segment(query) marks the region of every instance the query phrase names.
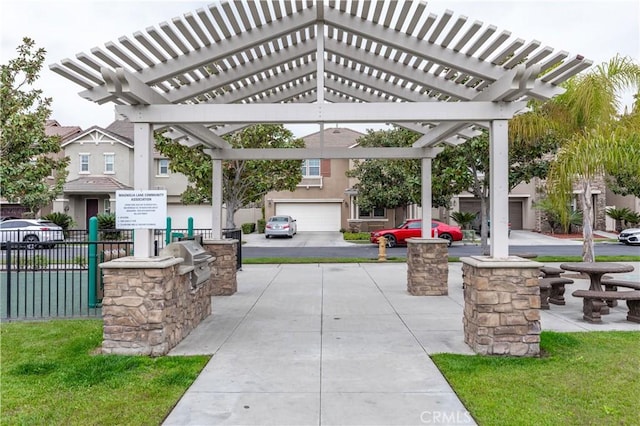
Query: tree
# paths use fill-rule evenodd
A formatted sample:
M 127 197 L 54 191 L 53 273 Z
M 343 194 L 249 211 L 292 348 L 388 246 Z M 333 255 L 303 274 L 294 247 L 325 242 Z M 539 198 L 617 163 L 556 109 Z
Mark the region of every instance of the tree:
M 59 158 L 55 155 L 61 151 L 60 137 L 45 135 L 45 124 L 51 113 L 51 98 L 44 98 L 42 90 L 32 88 L 39 75 L 46 53 L 44 49 L 36 49 L 34 41 L 24 37 L 22 45 L 17 48 L 18 57 L 1 66 L 0 108 L 1 131 L 0 136 L 0 196 L 10 202 L 19 203 L 28 208 L 31 213 L 35 214 L 43 207 L 49 204 L 61 194 L 67 175 L 68 157 Z M 49 176 L 53 176 L 53 183 L 49 183 Z
M 489 135 L 485 132 L 460 145 L 445 147 L 443 151 L 434 158 L 432 165 L 432 201 L 434 206 L 449 207 L 450 198 L 464 191 L 468 191 L 481 200 L 481 244 L 486 248 L 488 244 L 489 188 Z M 395 208 L 412 203 L 421 204 L 421 169 L 419 160 L 368 160 L 359 163 L 347 174 L 360 180 L 355 186 L 358 191 L 358 205 L 364 208 L 380 207 Z M 558 147 L 556 139 L 549 135 L 541 138 L 535 143 L 524 143 L 521 138 L 510 142 L 509 191 L 522 182 L 528 182 L 535 177 L 542 178 L 546 176 L 549 163 L 547 159 Z M 418 134 L 402 129 L 396 128 L 392 130 L 372 132 L 357 141 L 363 146 L 410 146 L 418 138 Z
M 226 228 L 235 228 L 234 215 L 239 209 L 253 202 L 259 201 L 267 192 L 287 190 L 293 191 L 301 179 L 301 162 L 297 160 L 223 160 L 223 201 L 227 210 Z M 184 174 L 189 180 L 190 184 L 182 195 L 182 199 L 185 204 L 211 204 L 212 186 L 212 161 L 201 146 L 192 148 L 170 140 L 156 136 L 156 148 L 170 159 L 170 170 Z M 297 148 L 304 147 L 303 140 L 294 138 L 292 133 L 281 125 L 254 125 L 224 137 L 235 148 Z
M 631 133 L 626 129 L 619 127 L 607 134 L 603 129 L 597 128 L 589 133 L 575 135 L 565 146 L 560 149 L 556 160 L 551 167 L 547 183 L 550 198 L 555 205 L 564 205 L 568 204 L 575 182 L 579 182 L 580 188 L 579 196 L 583 217 L 583 262 L 593 262 L 595 258 L 593 235 L 593 212 L 591 187 L 594 179 L 614 171 L 622 161 L 630 161 L 640 171 L 640 133 Z M 563 210 L 560 214 L 566 214 Z
M 567 111 L 565 124 L 568 136 L 551 167 L 547 184 L 550 199 L 558 206 L 566 205 L 575 185 L 580 189 L 579 196 L 583 218 L 583 261 L 594 262 L 592 187 L 594 179 L 607 175 L 614 176 L 620 168 L 631 171 L 636 177 L 640 168 L 640 113 L 637 101 L 631 114 L 621 118 L 617 114 L 619 107 L 619 92 L 628 89 L 634 89 L 637 97 L 640 93 L 640 66 L 630 59 L 617 56 L 608 62 L 600 65 L 588 74 L 578 76 L 568 81 L 566 85 L 567 91 L 552 101 Z
M 381 159 L 370 159 L 363 161 L 356 160 L 352 169 L 346 173 L 359 181 L 353 186 L 358 190 L 357 202 L 359 207 L 365 210 L 370 210 L 377 207 L 394 208 L 402 207 L 412 204 L 421 204 L 421 162 L 417 159 L 401 159 L 397 160 Z M 464 190 L 465 185 L 459 185 L 459 174 L 436 157 L 432 164 L 432 202 L 434 207 L 449 207 L 451 197 Z M 358 144 L 363 147 L 409 147 L 419 138 L 419 134 L 399 127 L 395 127 L 389 130 L 369 131 L 366 135 L 358 139 Z

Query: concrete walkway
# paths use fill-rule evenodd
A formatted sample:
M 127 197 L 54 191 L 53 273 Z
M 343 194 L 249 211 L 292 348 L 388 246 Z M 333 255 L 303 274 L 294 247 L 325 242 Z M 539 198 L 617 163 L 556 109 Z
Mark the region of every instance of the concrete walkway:
M 170 355 L 214 354 L 209 363 L 166 420 L 165 425 L 390 425 L 449 424 L 475 424 L 466 410 L 428 355 L 440 352 L 472 354 L 463 341 L 462 320 L 463 305 L 461 263 L 450 263 L 449 297 L 415 297 L 406 293 L 406 264 L 381 264 L 245 265 L 238 275 L 238 293 L 230 297 L 214 297 L 213 314 L 172 351 Z M 586 280 L 577 279 L 574 285 L 567 287 L 567 306 L 551 306 L 551 310 L 542 312 L 542 330 L 575 331 L 602 330 L 640 330 L 640 326 L 625 320 L 626 306 L 614 308 L 601 325 L 588 324 L 582 320 L 582 303 L 569 295 L 575 289 L 589 287 Z M 638 279 L 635 271 L 622 277 Z M 640 264 L 634 263 L 637 272 Z

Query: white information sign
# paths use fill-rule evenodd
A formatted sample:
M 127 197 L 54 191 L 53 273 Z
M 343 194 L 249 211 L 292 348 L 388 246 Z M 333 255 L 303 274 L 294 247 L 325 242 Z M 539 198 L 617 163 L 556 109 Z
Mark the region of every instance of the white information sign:
M 118 190 L 116 193 L 116 227 L 119 229 L 164 229 L 166 226 L 167 208 L 167 194 L 166 190 Z

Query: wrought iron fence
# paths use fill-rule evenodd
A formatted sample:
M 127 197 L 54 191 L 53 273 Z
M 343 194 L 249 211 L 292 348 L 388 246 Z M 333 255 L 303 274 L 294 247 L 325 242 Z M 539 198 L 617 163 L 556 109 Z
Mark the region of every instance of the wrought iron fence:
M 98 263 L 130 253 L 133 247 L 133 242 L 123 242 L 101 241 L 95 242 L 81 241 L 48 242 L 46 246 L 33 247 L 29 242 L 6 242 L 0 256 L 0 318 L 7 320 L 76 317 L 92 317 L 101 316 L 102 279 Z M 95 253 L 95 259 L 91 259 L 90 252 Z M 93 246 L 96 250 L 89 250 Z
M 70 230 L 65 236 L 65 241 L 49 241 L 35 245 L 33 241 L 3 242 L 0 254 L 0 319 L 8 320 L 71 317 L 92 317 L 101 316 L 100 304 L 102 297 L 102 274 L 97 265 L 108 260 L 133 254 L 133 242 L 134 232 L 129 230 L 101 230 L 99 234 L 100 241 L 88 242 L 88 232 L 84 230 Z M 186 229 L 172 229 L 168 239 L 166 229 L 154 231 L 155 243 L 155 255 L 170 242 L 189 237 L 190 232 Z M 200 236 L 204 239 L 213 239 L 212 229 L 193 229 L 191 237 Z M 242 239 L 241 229 L 225 229 L 223 233 L 224 238 Z M 241 269 L 242 261 L 241 242 L 237 250 L 237 269 Z

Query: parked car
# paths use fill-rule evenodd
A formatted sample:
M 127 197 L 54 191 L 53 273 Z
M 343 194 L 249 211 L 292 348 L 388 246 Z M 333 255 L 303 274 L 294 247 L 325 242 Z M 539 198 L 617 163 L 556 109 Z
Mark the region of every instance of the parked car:
M 618 241 L 629 245 L 640 244 L 640 228 L 629 228 L 631 229 L 626 229 L 620 232 L 618 236 Z
M 297 227 L 296 220 L 289 216 L 279 215 L 270 217 L 266 224 L 265 231 L 265 237 L 269 238 L 272 236 L 283 236 L 291 238 L 297 233 Z
M 11 219 L 0 222 L 0 244 L 4 247 L 7 242 L 27 242 L 26 248 L 33 249 L 40 246 L 47 247 L 52 247 L 54 241 L 64 241 L 63 228 L 50 221 L 38 219 Z
M 479 215 L 479 213 L 471 226 L 474 231 L 478 234 L 480 234 L 482 229 L 481 220 Z M 491 222 L 489 218 L 488 221 L 488 234 L 486 235 L 490 236 L 491 226 Z M 511 230 L 511 223 L 508 223 L 508 236 L 510 236 Z
M 383 236 L 387 239 L 386 243 L 387 247 L 393 247 L 397 245 L 405 245 L 408 238 L 420 238 L 422 235 L 422 223 L 421 219 L 409 219 L 395 228 L 387 229 L 371 232 L 370 239 L 371 243 L 377 244 L 379 237 Z M 432 236 L 434 236 L 434 230 L 437 230 L 437 237 L 448 240 L 449 247 L 453 241 L 460 241 L 464 238 L 460 227 L 449 225 L 438 221 L 432 220 Z

